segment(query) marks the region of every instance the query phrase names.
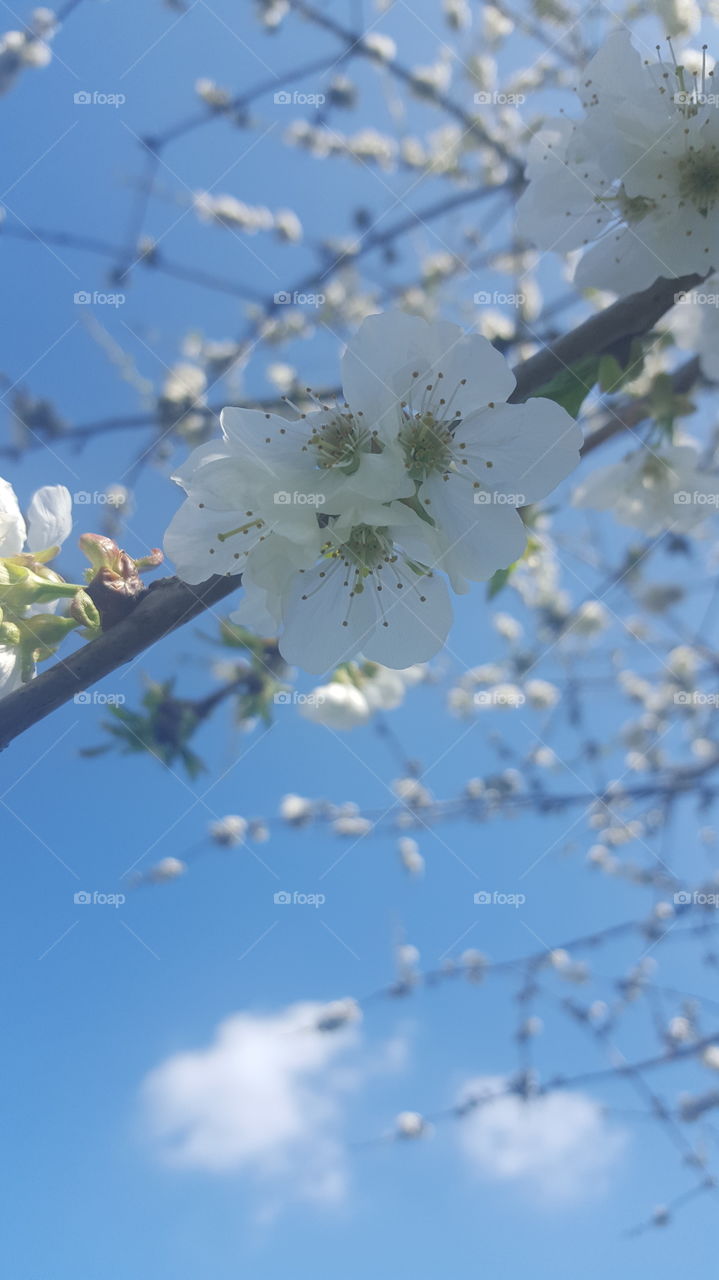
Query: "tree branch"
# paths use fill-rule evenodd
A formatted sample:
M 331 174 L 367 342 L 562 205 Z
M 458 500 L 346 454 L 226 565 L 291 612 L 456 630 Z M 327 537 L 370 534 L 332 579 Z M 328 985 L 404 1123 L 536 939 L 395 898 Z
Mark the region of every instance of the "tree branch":
M 60 661 L 37 678 L 0 701 L 0 749 L 4 749 L 14 738 L 89 687 L 128 662 L 179 627 L 211 608 L 237 589 L 241 581 L 240 575 L 214 577 L 199 586 L 191 586 L 174 577 L 164 578 L 152 584 L 129 615 L 101 636 Z
M 95 640 L 59 662 L 31 682 L 0 701 L 0 749 L 56 709 L 178 628 L 226 598 L 241 584 L 240 575 L 213 578 L 198 586 L 189 586 L 170 576 L 153 584 L 129 616 Z M 559 371 L 588 355 L 601 353 L 618 342 L 647 332 L 673 304 L 676 293 L 694 288 L 701 278 L 693 276 L 675 280 L 660 279 L 648 289 L 623 299 L 589 319 L 550 347 L 543 349 L 515 369 L 517 386 L 511 400 L 523 400 L 540 390 Z

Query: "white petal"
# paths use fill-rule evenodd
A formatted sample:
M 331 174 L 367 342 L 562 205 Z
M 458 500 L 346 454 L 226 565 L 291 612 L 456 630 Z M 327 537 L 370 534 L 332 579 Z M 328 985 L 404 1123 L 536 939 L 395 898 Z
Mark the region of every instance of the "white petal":
M 301 461 L 303 448 L 309 433 L 308 427 L 312 420 L 296 421 L 288 420 L 279 415 L 236 407 L 226 407 L 221 412 L 221 424 L 224 435 L 232 447 L 243 457 L 266 471 L 269 477 L 277 477 L 285 467 L 298 465 Z
M 419 576 L 399 561 L 394 565 L 384 566 L 380 572 L 381 592 L 375 591 L 379 604 L 379 618 L 374 633 L 363 646 L 363 651 L 368 658 L 396 670 L 401 670 L 414 663 L 424 662 L 435 655 L 444 645 L 452 623 L 453 615 L 446 579 L 434 571 Z
M 164 547 L 167 556 L 174 564 L 177 575 L 188 584 L 199 584 L 215 574 L 236 574 L 242 571 L 246 556 L 266 532 L 266 528 L 257 528 L 251 517 L 237 512 L 221 512 L 200 508 L 197 500 L 188 498 L 173 518 L 165 534 Z M 241 525 L 248 526 L 247 531 L 238 533 L 223 540 L 219 535 L 226 534 Z
M 525 550 L 527 534 L 521 518 L 514 507 L 494 500 L 497 495 L 481 494 L 488 502 L 474 502 L 478 492 L 459 476 L 450 476 L 448 480 L 435 479 L 422 486 L 422 499 L 430 498 L 429 510 L 437 522 L 443 547 L 443 553 L 440 564 L 449 573 L 475 581 L 487 581 L 497 570 L 506 568 L 520 558 Z
M 366 589 L 359 595 L 350 596 L 346 567 L 341 561 L 324 561 L 313 569 L 298 573 L 288 594 L 284 609 L 284 630 L 279 642 L 280 651 L 287 662 L 313 674 L 331 670 L 356 656 L 374 630 L 376 622 L 376 597 L 373 591 Z
M 22 682 L 21 675 L 21 664 L 16 647 L 0 646 L 0 698 L 7 696 L 21 686 Z
M 67 487 L 60 485 L 42 487 L 34 493 L 27 510 L 27 544 L 30 551 L 37 552 L 56 546 L 61 546 L 72 530 L 72 499 Z
M 581 430 L 565 409 L 548 399 L 536 396 L 524 404 L 496 406 L 461 423 L 455 435 L 455 457 L 461 470 L 485 487 L 497 493 L 516 495 L 515 507 L 524 506 L 546 497 L 579 464 L 579 451 L 583 438 Z
M 343 362 L 343 390 L 353 412 L 363 411 L 365 424 L 379 429 L 386 438 L 393 438 L 401 424 L 399 406 L 403 403 L 419 404 L 428 385 L 435 387 L 435 399 L 439 399 L 438 374 L 442 373 L 441 396 L 451 404 L 452 410 L 466 415 L 493 401 L 505 401 L 514 388 L 515 380 L 505 359 L 486 339 L 476 334 L 467 334 L 456 325 L 444 322 L 430 323 L 397 311 L 367 318 L 348 347 Z
M 25 543 L 26 531 L 25 525 L 14 490 L 9 482 L 0 477 L 0 556 L 11 556 L 19 554 L 22 550 Z

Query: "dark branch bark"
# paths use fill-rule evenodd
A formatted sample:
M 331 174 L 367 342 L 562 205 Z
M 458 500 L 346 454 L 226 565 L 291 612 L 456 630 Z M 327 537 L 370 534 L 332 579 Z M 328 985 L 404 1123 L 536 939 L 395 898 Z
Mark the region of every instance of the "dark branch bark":
M 62 660 L 20 689 L 0 701 L 0 749 L 4 749 L 11 741 L 40 720 L 183 625 L 220 602 L 240 586 L 241 576 L 214 577 L 199 586 L 189 586 L 175 577 L 164 578 L 153 584 L 128 616 L 98 638 Z
M 699 274 L 676 279 L 660 278 L 646 290 L 626 297 L 589 319 L 551 346 L 541 350 L 516 369 L 517 385 L 511 399 L 520 403 L 547 384 L 554 376 L 588 355 L 599 355 L 652 329 L 657 322 L 674 304 L 677 294 L 687 292 L 701 283 L 702 278 Z
M 179 627 L 220 602 L 240 585 L 240 575 L 215 578 L 193 588 L 173 577 L 160 580 L 152 586 L 129 616 L 96 640 L 56 663 L 53 667 L 0 702 L 0 749 L 6 747 L 12 740 L 72 698 L 129 661 Z M 511 399 L 522 400 L 541 389 L 558 372 L 586 356 L 603 352 L 620 341 L 649 331 L 673 304 L 676 293 L 693 288 L 701 279 L 694 276 L 675 280 L 660 279 L 647 290 L 621 300 L 591 318 L 550 347 L 545 348 L 515 369 L 517 388 Z

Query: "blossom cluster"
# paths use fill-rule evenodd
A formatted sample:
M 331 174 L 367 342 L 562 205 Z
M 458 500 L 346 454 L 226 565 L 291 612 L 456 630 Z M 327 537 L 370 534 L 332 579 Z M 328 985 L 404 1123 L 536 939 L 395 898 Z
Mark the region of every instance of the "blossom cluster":
M 242 574 L 245 596 L 233 619 L 260 634 L 277 635 L 284 660 L 312 672 L 323 672 L 359 655 L 396 670 L 426 661 L 443 646 L 453 618 L 447 581 L 457 593 L 519 560 L 526 546 L 525 527 L 518 509 L 544 498 L 577 464 L 582 433 L 566 411 L 551 400 L 537 397 L 526 404 L 507 404 L 516 382 L 503 356 L 487 340 L 448 323 L 430 323 L 402 312 L 367 317 L 343 358 L 344 403 L 316 408 L 294 420 L 256 410 L 228 407 L 221 415 L 223 438 L 198 447 L 174 476 L 188 496 L 167 530 L 164 547 L 183 581 L 197 585 L 214 574 Z
M 532 140 L 527 168 L 528 186 L 518 205 L 518 226 L 523 235 L 540 247 L 560 252 L 584 250 L 575 272 L 576 284 L 626 294 L 649 286 L 660 276 L 671 278 L 697 273 L 704 277 L 719 264 L 719 118 L 717 93 L 711 90 L 713 69 L 705 52 L 697 76 L 676 62 L 643 60 L 633 47 L 626 28 L 612 33 L 588 65 L 577 90 L 585 113 L 579 121 L 563 117 L 549 123 Z

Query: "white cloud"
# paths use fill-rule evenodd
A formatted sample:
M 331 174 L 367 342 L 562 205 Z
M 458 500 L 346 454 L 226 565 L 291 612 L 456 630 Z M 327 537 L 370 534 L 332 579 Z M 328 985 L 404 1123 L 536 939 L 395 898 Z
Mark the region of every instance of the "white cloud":
M 321 1005 L 309 1002 L 294 1005 L 275 1014 L 235 1014 L 219 1024 L 213 1041 L 207 1048 L 175 1055 L 156 1067 L 145 1079 L 142 1090 L 148 1129 L 164 1160 L 174 1166 L 217 1173 L 242 1172 L 255 1177 L 276 1195 L 328 1201 L 341 1199 L 346 1187 L 346 1169 L 341 1140 L 342 1097 L 361 1082 L 362 1072 L 343 1063 L 346 1052 L 360 1043 L 356 1026 L 325 1034 L 313 1029 Z
M 480 1105 L 458 1124 L 458 1138 L 465 1156 L 478 1173 L 495 1180 L 520 1184 L 546 1201 L 563 1202 L 580 1199 L 603 1189 L 609 1172 L 625 1145 L 625 1134 L 609 1124 L 599 1103 L 584 1093 L 560 1091 L 526 1101 L 515 1095 L 508 1095 Z M 480 1077 L 469 1082 L 462 1094 L 463 1098 L 495 1094 L 507 1086 L 501 1077 Z

